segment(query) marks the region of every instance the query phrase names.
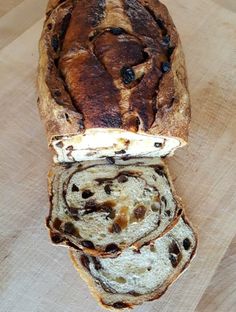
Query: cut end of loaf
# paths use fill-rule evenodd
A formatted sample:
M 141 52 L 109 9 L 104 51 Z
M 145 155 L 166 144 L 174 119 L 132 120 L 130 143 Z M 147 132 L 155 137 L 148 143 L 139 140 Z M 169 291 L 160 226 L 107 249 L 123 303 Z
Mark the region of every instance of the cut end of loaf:
M 52 145 L 56 153 L 55 162 L 69 162 L 90 160 L 103 159 L 107 157 L 163 157 L 173 154 L 175 150 L 181 146 L 185 145 L 185 141 L 173 137 L 155 136 L 144 134 L 140 134 L 118 129 L 95 129 L 91 129 L 86 131 L 82 134 L 58 137 L 53 138 Z

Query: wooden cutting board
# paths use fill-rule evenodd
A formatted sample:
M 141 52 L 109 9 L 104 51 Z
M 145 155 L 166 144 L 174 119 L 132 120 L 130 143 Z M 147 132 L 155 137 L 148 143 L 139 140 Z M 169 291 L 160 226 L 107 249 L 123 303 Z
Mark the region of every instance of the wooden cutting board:
M 192 120 L 189 146 L 176 153 L 175 157 L 168 160 L 177 190 L 186 203 L 189 216 L 198 229 L 200 242 L 198 253 L 190 268 L 168 291 L 159 301 L 146 304 L 135 310 L 149 312 L 159 311 L 166 312 L 236 312 L 236 122 L 236 0 L 165 0 L 180 33 L 186 55 L 192 104 Z M 37 94 L 36 90 L 37 46 L 43 22 L 43 12 L 46 6 L 46 0 L 0 0 L 0 7 L 0 108 L 0 193 L 0 310 L 4 312 L 53 312 L 102 311 L 91 296 L 87 288 L 71 265 L 66 249 L 51 246 L 44 225 L 44 220 L 48 210 L 46 176 L 51 160 L 47 147 L 44 130 L 40 122 L 36 106 Z

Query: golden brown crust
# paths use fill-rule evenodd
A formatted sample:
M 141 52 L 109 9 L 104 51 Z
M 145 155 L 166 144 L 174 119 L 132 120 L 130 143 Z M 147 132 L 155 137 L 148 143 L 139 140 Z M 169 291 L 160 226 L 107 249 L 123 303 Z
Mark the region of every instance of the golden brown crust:
M 54 136 L 78 134 L 90 128 L 109 128 L 124 129 L 132 132 L 177 137 L 185 141 L 187 140 L 190 117 L 190 109 L 184 58 L 178 34 L 165 6 L 156 0 L 121 0 L 65 1 L 51 0 L 48 5 L 47 12 L 47 17 L 40 42 L 40 57 L 38 82 L 40 97 L 39 107 L 41 118 L 45 121 L 49 144 Z

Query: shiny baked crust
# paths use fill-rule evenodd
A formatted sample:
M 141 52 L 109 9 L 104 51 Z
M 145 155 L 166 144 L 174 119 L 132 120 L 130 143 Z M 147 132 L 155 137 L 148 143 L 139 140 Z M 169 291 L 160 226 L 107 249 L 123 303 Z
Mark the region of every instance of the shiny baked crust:
M 49 1 L 47 15 L 40 43 L 40 57 L 38 82 L 39 88 L 39 109 L 47 130 L 48 142 L 55 149 L 57 156 L 56 161 L 61 162 L 100 158 L 107 156 L 116 156 L 120 153 L 125 155 L 138 156 L 142 154 L 150 156 L 165 156 L 186 143 L 190 118 L 190 109 L 184 58 L 179 37 L 172 20 L 165 6 L 156 0 L 99 0 L 57 1 Z M 94 146 L 94 142 L 103 141 L 99 133 L 105 136 L 110 143 L 104 146 L 100 143 Z

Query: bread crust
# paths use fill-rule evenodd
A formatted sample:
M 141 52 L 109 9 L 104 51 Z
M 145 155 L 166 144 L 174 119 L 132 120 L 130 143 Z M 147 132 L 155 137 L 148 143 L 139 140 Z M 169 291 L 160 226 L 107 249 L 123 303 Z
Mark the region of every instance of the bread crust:
M 130 294 L 121 294 L 120 298 L 126 307 L 122 309 L 131 309 L 138 305 L 139 305 L 147 301 L 152 301 L 160 298 L 168 289 L 182 274 L 188 267 L 193 258 L 195 257 L 198 244 L 198 236 L 196 232 L 193 228 L 185 214 L 182 217 L 185 223 L 191 227 L 193 231 L 195 238 L 195 245 L 190 257 L 189 261 L 184 265 L 180 272 L 176 272 L 171 278 L 167 280 L 165 284 L 160 287 L 156 290 L 146 295 L 134 296 Z M 87 270 L 83 268 L 76 258 L 75 253 L 72 248 L 69 251 L 69 255 L 71 259 L 74 266 L 79 273 L 83 280 L 87 283 L 91 293 L 101 306 L 106 309 L 111 310 L 118 310 L 112 306 L 105 303 L 103 297 L 111 297 L 115 295 L 111 293 L 110 296 L 100 284 L 96 282 Z M 115 302 L 112 299 L 111 302 Z M 119 296 L 117 294 L 117 299 Z
M 39 109 L 41 117 L 45 124 L 49 146 L 54 138 L 80 134 L 91 128 L 115 128 L 135 132 L 139 134 L 147 134 L 158 136 L 177 137 L 183 145 L 187 140 L 191 113 L 184 57 L 179 37 L 175 27 L 166 7 L 157 0 L 135 1 L 131 0 L 115 2 L 123 8 L 120 12 L 119 18 L 122 18 L 122 25 L 131 35 L 142 37 L 135 28 L 135 22 L 131 23 L 131 19 L 127 18 L 127 8 L 136 5 L 142 8 L 147 7 L 156 20 L 163 22 L 171 42 L 175 48 L 169 59 L 171 66 L 169 72 L 162 74 L 154 98 L 155 107 L 154 113 L 147 102 L 142 109 L 134 97 L 133 104 L 138 106 L 132 110 L 128 107 L 125 98 L 120 91 L 125 89 L 119 79 L 112 78 L 112 83 L 117 87 L 113 97 L 117 94 L 119 101 L 112 103 L 111 108 L 104 102 L 109 93 L 101 94 L 102 101 L 98 102 L 99 94 L 92 102 L 92 109 L 88 110 L 84 107 L 76 107 L 74 98 L 77 97 L 85 99 L 91 95 L 91 88 L 85 84 L 85 89 L 76 90 L 67 85 L 69 80 L 77 78 L 69 66 L 65 66 L 63 75 L 69 75 L 65 82 L 54 62 L 60 61 L 61 53 L 65 53 L 52 43 L 59 45 L 55 38 L 60 32 L 61 26 L 68 27 L 69 18 L 76 10 L 76 5 L 84 1 L 64 1 L 52 0 L 48 2 L 47 15 L 39 45 L 40 56 L 38 80 L 39 94 Z M 106 0 L 104 17 L 98 26 L 91 28 L 94 33 L 99 27 L 107 29 L 109 25 L 114 26 L 108 18 L 114 1 Z M 147 92 L 151 87 L 150 83 L 156 78 L 155 74 L 145 88 L 138 91 L 143 98 Z M 143 70 L 150 74 L 148 67 L 150 63 L 144 61 Z M 80 61 L 80 66 L 85 66 L 86 59 Z M 97 4 L 105 1 L 98 0 L 92 2 Z M 152 60 L 159 54 L 152 53 Z M 72 40 L 70 35 L 65 40 Z M 159 64 L 155 69 L 160 71 Z M 66 29 L 62 35 L 66 37 Z M 90 41 L 87 37 L 85 45 Z M 80 42 L 72 42 L 72 44 L 80 44 Z M 140 123 L 137 127 L 137 117 Z M 156 45 L 159 50 L 160 42 Z M 124 91 L 129 92 L 130 88 Z M 154 19 L 150 23 L 155 23 Z M 144 51 L 148 51 L 148 46 Z M 96 71 L 95 66 L 92 70 Z M 68 50 L 66 55 L 68 59 Z

